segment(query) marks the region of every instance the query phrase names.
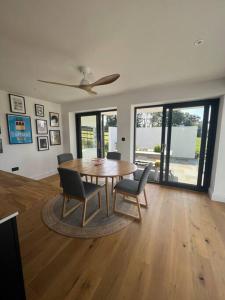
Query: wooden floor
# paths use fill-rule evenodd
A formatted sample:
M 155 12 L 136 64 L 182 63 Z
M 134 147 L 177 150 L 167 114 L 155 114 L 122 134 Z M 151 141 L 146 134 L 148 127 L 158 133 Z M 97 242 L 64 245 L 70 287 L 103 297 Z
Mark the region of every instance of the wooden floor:
M 168 300 L 172 299 L 183 300 L 225 300 L 225 205 L 210 201 L 206 195 L 172 188 L 161 187 L 157 185 L 148 185 L 148 195 L 150 207 L 143 215 L 143 224 L 133 223 L 124 230 L 108 237 L 92 240 L 66 238 L 49 230 L 41 221 L 41 209 L 45 201 L 59 192 L 57 176 L 50 177 L 45 180 L 39 181 L 30 180 L 10 174 L 0 173 L 0 185 L 1 209 L 17 209 L 20 213 L 18 220 L 19 233 L 27 298 L 34 300 L 75 299 L 101 300 L 139 299 Z

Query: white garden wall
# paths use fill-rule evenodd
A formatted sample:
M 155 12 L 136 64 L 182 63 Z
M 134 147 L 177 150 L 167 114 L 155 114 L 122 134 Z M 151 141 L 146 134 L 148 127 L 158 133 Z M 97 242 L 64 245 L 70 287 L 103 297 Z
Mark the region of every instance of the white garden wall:
M 187 126 L 183 127 L 172 127 L 171 138 L 171 151 L 172 157 L 183 158 L 187 158 L 194 159 L 195 157 L 196 142 L 197 132 L 197 126 Z M 136 128 L 136 148 L 141 149 L 152 149 L 153 151 L 155 145 L 161 145 L 161 127 L 153 127 L 149 128 Z

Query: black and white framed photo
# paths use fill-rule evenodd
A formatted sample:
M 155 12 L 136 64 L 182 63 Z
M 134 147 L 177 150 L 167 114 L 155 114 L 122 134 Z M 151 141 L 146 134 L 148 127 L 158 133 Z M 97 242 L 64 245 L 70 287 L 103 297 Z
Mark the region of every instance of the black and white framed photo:
M 2 142 L 2 138 L 0 138 L 0 153 L 3 153 L 3 147 Z
M 9 94 L 10 108 L 11 112 L 15 113 L 26 114 L 25 98 L 24 97 L 12 94 Z
M 49 112 L 50 122 L 50 126 L 53 127 L 59 127 L 59 113 Z
M 35 104 L 35 116 L 42 117 L 44 117 L 44 105 L 39 104 Z
M 51 130 L 49 131 L 50 139 L 50 145 L 61 145 L 61 141 L 60 130 Z
M 48 120 L 36 119 L 36 130 L 37 134 L 48 134 L 48 130 L 47 121 Z
M 48 136 L 39 136 L 37 137 L 38 151 L 42 151 L 49 150 L 49 143 Z

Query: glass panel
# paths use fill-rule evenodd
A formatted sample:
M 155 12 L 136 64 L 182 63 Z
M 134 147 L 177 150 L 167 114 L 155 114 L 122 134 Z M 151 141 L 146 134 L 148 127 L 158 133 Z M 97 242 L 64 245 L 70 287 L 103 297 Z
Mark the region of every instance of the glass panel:
M 201 145 L 202 127 L 204 111 L 204 107 L 203 106 L 199 107 L 177 108 L 172 110 L 172 117 L 171 140 L 169 165 L 168 182 L 176 182 L 197 185 L 199 163 L 200 147 Z
M 106 157 L 108 151 L 117 151 L 117 111 L 107 111 L 109 112 L 105 112 L 101 113 L 102 119 L 102 134 L 103 138 L 102 149 L 103 157 Z
M 211 105 L 209 108 L 209 111 L 207 123 L 207 130 L 206 137 L 205 150 L 204 159 L 203 172 L 201 185 L 203 186 L 204 185 L 205 173 L 207 158 L 207 148 L 209 137 L 210 122 L 211 116 Z
M 154 182 L 158 182 L 160 178 L 160 167 L 161 145 L 162 121 L 163 111 L 163 107 L 151 107 L 147 108 L 141 108 L 136 110 L 136 126 L 135 131 L 136 129 L 135 154 L 135 162 L 139 169 L 143 169 L 149 162 L 153 162 L 153 167 L 151 171 L 149 176 L 149 180 Z
M 81 119 L 81 135 L 82 153 L 82 157 L 87 159 L 96 158 L 97 156 L 97 127 L 96 123 L 97 119 L 96 115 L 92 115 L 90 116 L 82 116 Z
M 169 118 L 170 110 L 168 109 L 166 109 L 165 114 L 165 137 L 164 142 L 163 146 L 162 144 L 164 157 L 163 162 L 163 169 L 162 180 L 165 181 L 167 180 L 166 175 L 167 174 L 166 171 L 166 167 L 168 163 L 167 158 L 167 150 L 168 134 L 168 130 Z

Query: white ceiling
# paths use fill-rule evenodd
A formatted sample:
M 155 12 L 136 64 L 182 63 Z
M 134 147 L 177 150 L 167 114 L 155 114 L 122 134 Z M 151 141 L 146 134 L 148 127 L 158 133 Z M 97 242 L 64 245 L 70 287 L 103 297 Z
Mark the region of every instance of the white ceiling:
M 36 81 L 39 79 L 76 84 L 80 82 L 81 76 L 76 68 L 80 65 L 87 65 L 93 70 L 95 79 L 114 73 L 121 73 L 121 78 L 111 85 L 95 88 L 102 95 L 112 94 L 141 87 L 178 81 L 194 80 L 207 80 L 225 77 L 225 0 L 130 0 L 65 0 L 8 0 L 1 1 L 0 18 L 0 88 L 12 92 L 60 103 L 90 97 L 84 91 L 67 87 L 47 85 Z M 199 47 L 194 47 L 193 42 L 198 39 L 204 39 L 204 44 Z

